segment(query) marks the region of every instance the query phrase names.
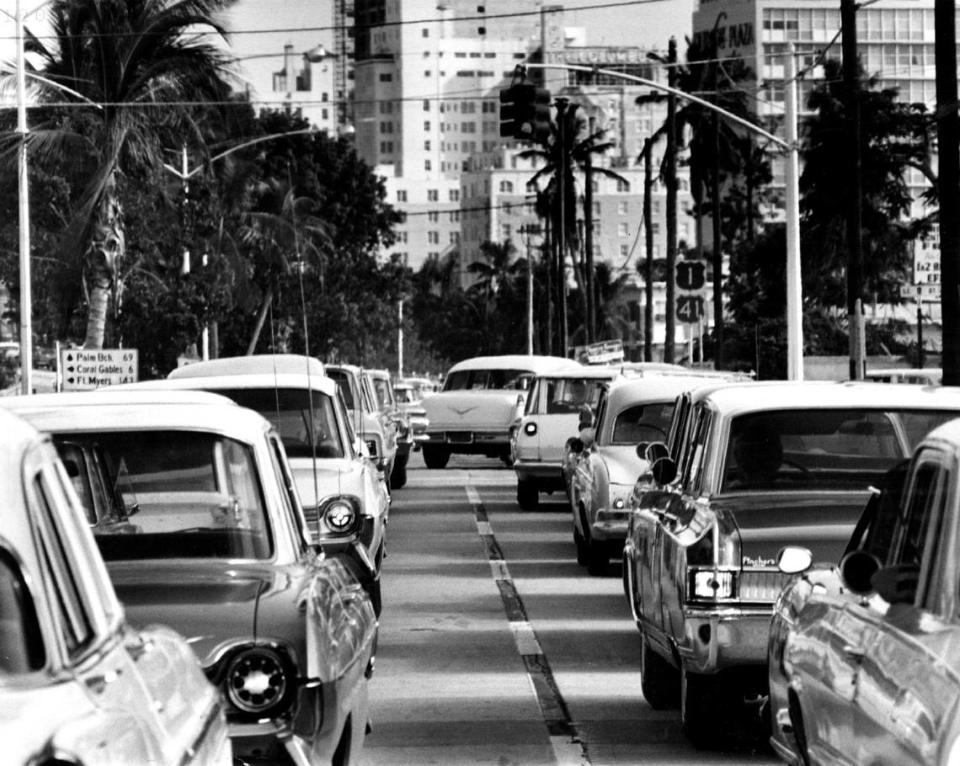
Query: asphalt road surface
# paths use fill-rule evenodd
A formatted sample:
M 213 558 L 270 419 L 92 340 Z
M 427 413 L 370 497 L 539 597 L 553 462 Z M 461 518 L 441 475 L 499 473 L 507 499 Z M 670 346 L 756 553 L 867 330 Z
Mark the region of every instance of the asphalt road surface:
M 679 711 L 654 711 L 640 694 L 638 634 L 622 590 L 620 564 L 612 563 L 606 577 L 591 577 L 575 561 L 568 507 L 562 495 L 541 496 L 541 509 L 524 513 L 515 503 L 516 475 L 494 459 L 455 455 L 446 470 L 426 470 L 419 453 L 411 455 L 408 485 L 395 493 L 387 532 L 388 554 L 383 566 L 383 607 L 376 671 L 370 685 L 372 726 L 361 760 L 365 766 L 493 764 L 497 766 L 593 766 L 639 764 L 776 764 L 761 732 L 748 733 L 717 751 L 696 751 L 680 731 Z

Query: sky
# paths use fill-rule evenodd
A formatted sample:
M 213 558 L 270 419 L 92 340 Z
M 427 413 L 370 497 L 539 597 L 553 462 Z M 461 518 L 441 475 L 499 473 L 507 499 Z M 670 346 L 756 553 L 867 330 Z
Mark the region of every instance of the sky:
M 574 0 L 549 0 L 549 4 L 563 5 L 566 10 L 566 26 L 585 28 L 587 45 L 634 46 L 664 50 L 671 34 L 681 40 L 690 33 L 694 0 Z M 228 24 L 233 30 L 256 29 L 288 29 L 300 26 L 319 26 L 329 24 L 329 12 L 310 11 L 306 8 L 328 7 L 329 0 L 240 0 L 231 12 Z M 11 17 L 16 11 L 16 0 L 0 0 L 0 63 L 12 62 L 15 56 L 15 25 Z M 280 69 L 282 48 L 271 35 L 248 35 L 243 40 L 243 54 L 272 54 L 271 58 L 259 62 L 262 69 Z M 22 0 L 27 27 L 36 32 L 44 30 L 45 10 L 43 0 Z M 317 33 L 303 32 L 283 35 L 301 51 L 320 42 L 329 45 L 330 32 L 319 33 L 325 39 L 317 39 Z M 320 21 L 313 21 L 310 16 L 319 17 Z

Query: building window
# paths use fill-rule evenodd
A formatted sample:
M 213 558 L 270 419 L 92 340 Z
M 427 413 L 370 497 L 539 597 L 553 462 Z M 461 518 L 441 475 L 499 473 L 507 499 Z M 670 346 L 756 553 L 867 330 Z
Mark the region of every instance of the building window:
M 424 168 L 427 172 L 432 170 L 432 164 L 431 160 L 428 159 L 424 161 Z
M 660 222 L 651 222 L 651 229 L 652 233 L 655 237 L 660 235 Z
M 506 180 L 502 180 L 500 183 L 500 193 L 514 193 L 514 185 L 512 181 Z
M 449 192 L 449 201 L 454 202 L 458 202 L 460 198 L 460 189 L 450 189 Z
M 440 239 L 439 238 L 439 232 L 435 231 L 428 231 L 428 244 L 439 244 Z
M 424 131 L 429 132 L 431 129 L 431 122 L 429 121 L 424 121 L 423 125 Z
M 423 111 L 428 112 L 431 110 L 431 103 L 429 99 L 424 99 L 423 102 Z
M 478 35 L 483 36 L 486 34 L 486 28 L 483 26 L 479 27 L 478 27 L 477 31 Z
M 428 212 L 428 222 L 438 222 L 439 218 L 439 212 L 434 210 Z
M 434 202 L 439 200 L 438 190 L 434 189 L 428 189 L 427 193 L 427 197 L 428 201 Z
M 618 224 L 618 237 L 625 237 L 629 236 L 629 227 L 627 223 L 623 222 Z
M 620 244 L 620 256 L 625 259 L 629 257 L 630 251 L 630 245 L 624 244 Z
M 617 191 L 622 193 L 629 192 L 629 182 L 622 179 L 617 179 Z
M 428 38 L 429 36 L 429 29 L 427 28 L 422 28 L 421 33 L 423 38 Z
M 458 244 L 460 240 L 460 232 L 449 232 L 449 240 L 450 244 Z
M 628 201 L 618 201 L 618 214 L 623 215 L 628 215 Z
M 392 73 L 384 72 L 379 73 L 379 82 L 392 82 Z
M 408 202 L 407 190 L 397 190 L 397 198 L 398 202 Z

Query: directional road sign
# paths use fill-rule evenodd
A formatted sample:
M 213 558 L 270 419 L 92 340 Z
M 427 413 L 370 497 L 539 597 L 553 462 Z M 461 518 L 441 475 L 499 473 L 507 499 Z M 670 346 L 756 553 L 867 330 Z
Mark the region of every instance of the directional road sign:
M 702 289 L 706 280 L 706 263 L 701 260 L 681 260 L 676 263 L 676 283 L 678 288 L 682 290 L 695 291 Z
M 63 381 L 63 390 L 83 390 L 138 381 L 138 349 L 105 349 L 99 350 L 77 349 L 61 349 L 61 366 Z
M 676 313 L 677 319 L 681 322 L 691 324 L 695 324 L 703 317 L 704 311 L 704 302 L 702 296 L 691 294 L 679 294 L 676 300 Z

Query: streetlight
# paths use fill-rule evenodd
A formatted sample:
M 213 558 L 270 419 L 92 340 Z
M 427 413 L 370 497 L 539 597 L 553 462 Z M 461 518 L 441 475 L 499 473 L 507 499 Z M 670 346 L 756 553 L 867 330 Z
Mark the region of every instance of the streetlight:
M 187 147 L 185 143 L 181 146 L 181 165 L 179 169 L 165 162 L 162 167 L 181 179 L 182 185 L 183 204 L 185 205 L 189 191 L 189 179 L 199 173 L 204 167 L 237 151 L 261 143 L 282 137 L 316 133 L 316 127 L 309 128 L 266 135 L 251 139 L 229 148 L 211 157 L 206 163 L 201 163 L 190 170 L 188 163 Z M 201 358 L 206 361 L 209 357 L 209 329 L 205 326 L 202 332 L 201 349 Z M 185 241 L 182 259 L 181 273 L 186 274 L 190 272 L 190 251 Z
M 787 260 L 786 267 L 788 282 L 787 301 L 786 320 L 788 331 L 788 372 L 791 380 L 803 380 L 802 295 L 800 287 L 799 188 L 797 129 L 797 104 L 795 75 L 787 84 L 792 96 L 787 98 L 785 116 L 787 139 L 782 139 L 747 120 L 697 96 L 645 78 L 613 70 L 578 65 L 529 63 L 525 65 L 529 68 L 552 68 L 606 75 L 638 83 L 693 102 L 724 117 L 728 120 L 762 136 L 785 151 L 788 158 L 785 171 L 787 204 L 786 217 Z M 792 52 L 789 52 L 790 67 L 794 66 Z

